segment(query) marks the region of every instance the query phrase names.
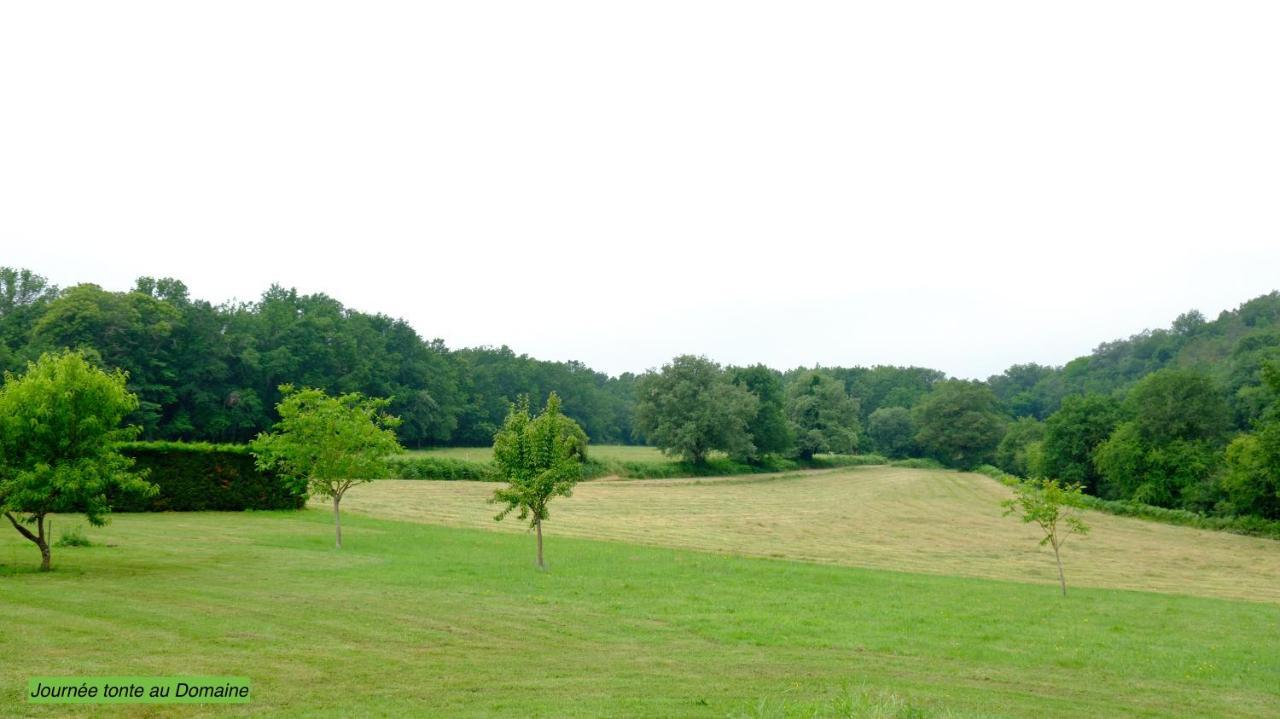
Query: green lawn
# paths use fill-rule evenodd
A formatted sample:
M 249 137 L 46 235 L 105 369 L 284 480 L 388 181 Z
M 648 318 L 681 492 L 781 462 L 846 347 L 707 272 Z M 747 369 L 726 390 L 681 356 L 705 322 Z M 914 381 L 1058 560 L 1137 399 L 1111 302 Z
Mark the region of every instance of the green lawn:
M 1280 716 L 1280 605 L 1105 589 L 1078 589 L 1064 601 L 1050 586 L 748 558 L 549 535 L 550 573 L 533 571 L 530 536 L 349 516 L 344 550 L 333 551 L 329 515 L 313 510 L 297 513 L 119 515 L 108 528 L 87 531 L 98 547 L 55 550 L 53 574 L 35 574 L 36 552 L 13 531 L 0 533 L 0 593 L 2 609 L 0 715 L 58 716 L 58 708 L 27 705 L 21 699 L 27 678 L 36 675 L 244 675 L 252 678 L 255 701 L 246 707 L 97 707 L 101 716 L 806 716 L 840 709 L 844 697 L 866 693 L 911 707 L 903 716 Z M 83 705 L 60 713 L 83 717 Z

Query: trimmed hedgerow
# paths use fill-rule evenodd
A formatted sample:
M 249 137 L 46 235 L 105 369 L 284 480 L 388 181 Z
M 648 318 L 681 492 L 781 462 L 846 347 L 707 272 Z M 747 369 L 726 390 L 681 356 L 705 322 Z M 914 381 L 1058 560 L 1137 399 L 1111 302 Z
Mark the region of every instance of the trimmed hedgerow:
M 257 468 L 253 454 L 244 445 L 168 442 L 134 442 L 120 445 L 121 453 L 135 460 L 135 469 L 146 470 L 146 479 L 159 487 L 159 493 L 151 498 L 119 497 L 113 504 L 114 510 L 124 512 L 163 511 L 224 511 L 298 509 L 303 507 L 307 498 L 304 489 L 273 472 L 265 472 Z
M 391 471 L 391 478 L 398 479 L 458 481 L 500 481 L 495 466 L 490 462 L 481 462 L 445 457 L 418 456 L 418 457 L 393 458 L 388 461 Z
M 809 460 L 790 459 L 770 456 L 754 464 L 737 462 L 725 457 L 714 457 L 701 465 L 663 459 L 653 460 L 621 460 L 592 458 L 589 453 L 583 468 L 583 480 L 611 476 L 630 479 L 656 479 L 738 475 L 883 464 L 888 461 L 882 456 L 873 454 L 861 455 L 818 455 Z M 419 457 L 391 458 L 392 478 L 422 480 L 501 481 L 493 463 L 447 457 Z
M 1254 516 L 1212 516 L 1186 510 L 1165 508 L 1128 500 L 1108 500 L 1086 494 L 1081 497 L 1082 507 L 1119 516 L 1133 517 L 1162 523 L 1276 539 L 1280 539 L 1280 521 L 1270 520 Z M 982 465 L 973 471 L 995 479 L 1010 487 L 1016 486 L 1024 481 L 1021 477 L 1011 474 L 991 465 Z

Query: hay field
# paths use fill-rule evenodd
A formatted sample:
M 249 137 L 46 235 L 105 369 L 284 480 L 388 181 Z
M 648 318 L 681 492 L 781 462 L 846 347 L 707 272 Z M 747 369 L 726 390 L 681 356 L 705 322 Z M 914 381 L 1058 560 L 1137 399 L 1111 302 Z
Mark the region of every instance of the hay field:
M 557 536 L 603 539 L 650 545 L 937 574 L 1048 583 L 1057 582 L 1050 550 L 1038 546 L 1035 530 L 1001 514 L 999 503 L 1010 490 L 985 476 L 947 471 L 881 467 L 859 468 L 751 477 L 665 480 L 606 480 L 582 483 L 570 499 L 556 499 L 546 529 L 550 557 Z M 1072 538 L 1063 551 L 1069 585 L 1114 588 L 1280 603 L 1280 542 L 1088 512 L 1092 535 Z M 520 522 L 493 522 L 494 507 L 485 503 L 495 486 L 487 483 L 383 480 L 354 488 L 343 503 L 347 511 L 369 516 L 501 531 L 525 531 Z

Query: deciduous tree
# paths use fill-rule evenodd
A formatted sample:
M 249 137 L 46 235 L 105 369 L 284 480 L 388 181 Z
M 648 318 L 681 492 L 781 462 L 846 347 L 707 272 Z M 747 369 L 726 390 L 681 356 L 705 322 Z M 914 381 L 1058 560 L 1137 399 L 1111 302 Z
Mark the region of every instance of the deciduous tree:
M 1006 516 L 1016 513 L 1023 522 L 1036 524 L 1044 535 L 1039 546 L 1052 546 L 1056 562 L 1062 595 L 1066 596 L 1066 585 L 1060 548 L 1072 534 L 1085 535 L 1090 530 L 1079 516 L 1079 509 L 1083 501 L 1082 488 L 1077 484 L 1065 485 L 1055 480 L 1040 480 L 1020 483 L 1014 490 L 1014 498 L 1002 502 Z
M 493 449 L 495 462 L 502 477 L 509 484 L 495 491 L 492 501 L 506 505 L 494 519 L 500 521 L 514 511 L 520 520 L 528 520 L 536 535 L 538 569 L 545 569 L 543 546 L 542 524 L 549 516 L 549 503 L 554 497 L 571 495 L 574 484 L 581 478 L 582 464 L 586 458 L 587 436 L 579 426 L 561 413 L 559 396 L 552 392 L 544 409 L 537 417 L 531 416 L 527 397 L 522 397 L 511 407 L 502 427 L 495 435 Z
M 703 357 L 684 355 L 677 357 L 659 371 L 647 373 L 639 379 L 636 391 L 636 427 L 651 443 L 669 454 L 677 455 L 694 464 L 704 464 L 710 451 L 720 450 L 737 457 L 748 457 L 756 450 L 747 427 L 757 411 L 758 401 L 747 388 L 733 384 L 719 365 Z
M 351 486 L 389 475 L 388 458 L 402 450 L 394 431 L 400 420 L 385 411 L 391 401 L 387 399 L 366 397 L 355 392 L 331 397 L 321 390 L 283 385 L 280 389 L 284 399 L 276 406 L 281 419 L 271 432 L 260 434 L 251 445 L 260 467 L 274 469 L 305 484 L 310 492 L 332 500 L 335 525 L 335 547 L 342 548 L 340 505 L 342 498 Z
M 923 450 L 944 464 L 963 469 L 971 469 L 991 460 L 1005 430 L 1006 422 L 995 396 L 987 386 L 976 381 L 948 380 L 935 385 L 929 394 L 915 408 L 913 416 L 917 429 L 916 441 Z
M 793 428 L 798 455 L 803 459 L 810 459 L 818 452 L 851 453 L 857 450 L 859 430 L 859 402 L 847 395 L 844 383 L 820 370 L 809 370 L 793 378 L 787 387 L 786 413 Z
M 102 525 L 111 509 L 112 498 L 126 492 L 152 496 L 158 489 L 130 470 L 133 462 L 116 451 L 116 443 L 134 436 L 137 430 L 120 426 L 123 419 L 138 406 L 138 399 L 126 389 L 126 379 L 122 371 L 106 372 L 91 365 L 80 352 L 65 352 L 42 355 L 21 377 L 7 372 L 0 392 L 0 508 L 17 531 L 40 548 L 42 571 L 52 567 L 46 520 L 50 513 L 83 513 L 91 524 Z

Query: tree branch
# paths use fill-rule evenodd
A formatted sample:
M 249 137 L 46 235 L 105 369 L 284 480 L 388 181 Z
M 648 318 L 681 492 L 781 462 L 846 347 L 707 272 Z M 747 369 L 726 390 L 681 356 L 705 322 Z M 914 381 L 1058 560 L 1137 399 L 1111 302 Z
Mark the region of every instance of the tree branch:
M 41 538 L 39 538 L 29 530 L 17 521 L 11 512 L 5 512 L 5 515 L 18 532 L 30 541 L 39 545 L 41 542 Z

